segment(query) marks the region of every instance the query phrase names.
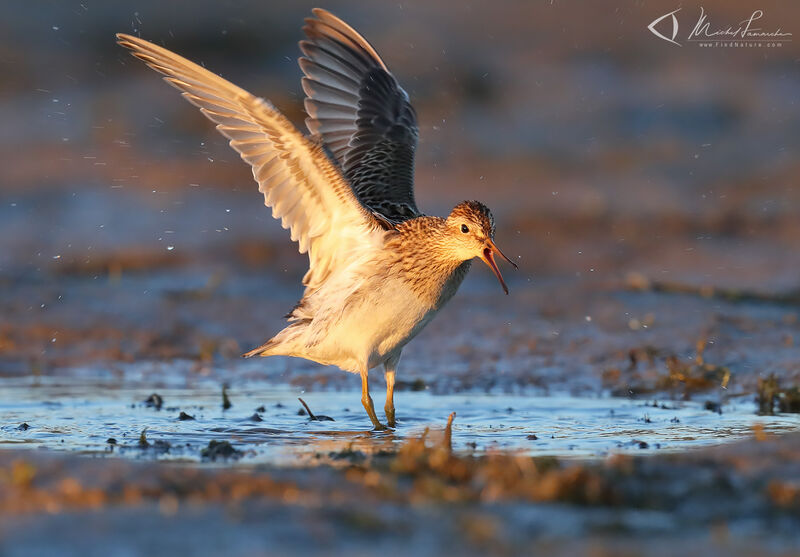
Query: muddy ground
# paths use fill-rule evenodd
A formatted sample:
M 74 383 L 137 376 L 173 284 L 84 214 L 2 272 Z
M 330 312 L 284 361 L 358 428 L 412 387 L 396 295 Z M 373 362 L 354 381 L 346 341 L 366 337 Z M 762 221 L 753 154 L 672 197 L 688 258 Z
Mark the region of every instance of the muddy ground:
M 0 452 L 0 548 L 4 555 L 164 555 L 248 555 L 297 553 L 322 555 L 334 552 L 356 555 L 405 554 L 513 555 L 543 552 L 554 555 L 673 555 L 677 553 L 712 555 L 793 555 L 800 544 L 797 527 L 800 505 L 798 435 L 759 436 L 747 442 L 668 457 L 620 457 L 584 464 L 500 454 L 479 458 L 451 454 L 441 431 L 403 444 L 395 454 L 337 453 L 335 465 L 293 468 L 216 466 L 203 468 L 23 452 Z
M 161 3 L 148 0 L 125 6 L 94 2 L 52 2 L 47 8 L 16 6 L 0 24 L 0 161 L 0 541 L 1 555 L 181 554 L 368 553 L 520 553 L 672 554 L 692 549 L 711 554 L 796 553 L 798 545 L 797 409 L 800 380 L 800 269 L 798 41 L 775 48 L 702 49 L 668 44 L 646 30 L 667 8 L 629 3 L 476 3 L 456 9 L 425 2 L 365 6 L 355 2 L 327 4 L 371 39 L 408 91 L 420 115 L 417 202 L 427 213 L 444 214 L 461 199 L 482 199 L 496 213 L 498 243 L 521 267 L 503 270 L 512 293 L 506 298 L 489 270 L 477 264 L 453 301 L 402 354 L 396 439 L 372 436 L 360 411 L 357 377 L 297 359 L 242 360 L 239 355 L 273 335 L 299 296 L 306 263 L 264 207 L 248 170 L 200 116 L 156 76 L 113 44 L 114 31 L 134 32 L 163 43 L 273 101 L 298 125 L 303 120 L 296 42 L 311 5 L 305 2 Z M 788 3 L 703 2 L 708 17 L 731 26 L 761 8 L 764 28 L 800 21 L 798 7 Z M 201 456 L 210 441 L 228 441 L 244 454 L 216 461 Z M 299 395 L 337 422 L 312 424 L 297 414 Z M 451 410 L 457 410 L 450 453 L 436 437 Z M 537 445 L 549 412 L 573 421 L 547 430 L 555 441 Z M 683 35 L 700 8 L 686 3 L 679 14 Z M 170 410 L 146 408 L 144 398 L 161 391 Z M 222 386 L 227 384 L 235 407 L 225 415 L 218 405 Z M 271 451 L 282 446 L 308 446 L 306 453 Z M 138 435 L 149 426 L 149 447 L 138 447 Z M 376 373 L 372 394 L 379 400 L 383 380 Z M 197 419 L 176 426 L 181 410 Z M 418 440 L 427 426 L 432 431 L 425 447 Z

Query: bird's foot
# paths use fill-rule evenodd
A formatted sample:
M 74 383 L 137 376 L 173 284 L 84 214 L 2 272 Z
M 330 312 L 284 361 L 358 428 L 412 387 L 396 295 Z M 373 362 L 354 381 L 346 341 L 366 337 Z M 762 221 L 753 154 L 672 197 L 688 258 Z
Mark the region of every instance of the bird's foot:
M 384 425 L 379 422 L 375 423 L 372 431 L 385 431 L 389 429 L 388 427 Z

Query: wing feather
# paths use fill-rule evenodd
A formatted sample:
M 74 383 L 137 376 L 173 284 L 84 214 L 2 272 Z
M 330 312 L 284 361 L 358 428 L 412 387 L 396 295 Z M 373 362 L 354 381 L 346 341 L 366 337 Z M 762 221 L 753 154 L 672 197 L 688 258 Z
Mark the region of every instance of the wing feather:
M 327 157 L 321 147 L 308 140 L 282 115 L 270 104 L 196 64 L 168 50 L 136 37 L 124 34 L 117 34 L 119 44 L 131 50 L 132 54 L 160 73 L 209 119 L 215 123 L 218 131 L 230 140 L 230 144 L 250 166 L 266 204 L 284 228 L 289 229 L 292 240 L 298 242 L 299 252 L 309 254 L 309 270 L 303 279 L 308 291 L 315 290 L 339 266 L 348 264 L 354 252 L 372 247 L 382 234 L 380 224 L 360 202 L 339 170 Z M 353 82 L 349 75 L 340 72 L 334 80 L 328 71 L 327 79 L 338 84 Z
M 413 189 L 413 164 L 418 135 L 416 115 L 407 95 L 371 45 L 356 31 L 331 13 L 321 9 L 315 9 L 313 18 L 307 18 L 304 31 L 309 39 L 299 43 L 304 56 L 298 61 L 305 75 L 302 82 L 307 97 L 304 102 L 308 116 L 306 124 L 311 133 L 318 136 L 341 168 L 359 200 L 368 208 L 393 221 L 400 221 L 422 215 L 416 205 Z

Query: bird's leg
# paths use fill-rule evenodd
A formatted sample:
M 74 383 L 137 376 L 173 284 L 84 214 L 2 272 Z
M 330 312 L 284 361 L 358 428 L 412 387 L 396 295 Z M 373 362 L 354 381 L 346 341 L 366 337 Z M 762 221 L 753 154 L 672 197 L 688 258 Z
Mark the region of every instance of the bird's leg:
M 375 430 L 385 430 L 387 427 L 380 423 L 375 412 L 372 399 L 369 393 L 368 380 L 368 370 L 361 371 L 362 387 L 362 403 L 366 410 L 373 424 Z
M 388 426 L 392 428 L 396 427 L 395 416 L 395 409 L 393 399 L 393 394 L 395 382 L 395 370 L 389 366 L 385 364 L 385 377 L 387 390 L 386 394 L 385 413 Z
M 386 389 L 386 402 L 384 408 L 388 426 L 392 428 L 396 428 L 395 411 L 393 397 L 395 382 L 396 371 L 401 355 L 399 351 L 384 362 Z

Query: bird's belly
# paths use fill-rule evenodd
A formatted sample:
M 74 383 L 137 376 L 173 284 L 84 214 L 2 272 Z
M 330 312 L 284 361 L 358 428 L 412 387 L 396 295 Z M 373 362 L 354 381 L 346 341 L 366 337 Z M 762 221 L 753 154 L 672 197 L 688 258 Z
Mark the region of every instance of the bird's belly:
M 361 289 L 345 306 L 335 327 L 331 328 L 317 349 L 344 355 L 348 354 L 354 365 L 338 365 L 351 371 L 358 371 L 365 366 L 369 369 L 382 363 L 399 350 L 417 334 L 434 316 L 435 310 L 421 300 L 400 281 L 389 280 L 378 286 Z
M 372 339 L 372 345 L 369 354 L 369 366 L 371 367 L 383 362 L 400 350 L 417 335 L 434 316 L 436 312 L 432 309 L 416 300 L 406 300 L 404 304 L 388 308 L 379 319 L 379 325 L 376 329 Z

